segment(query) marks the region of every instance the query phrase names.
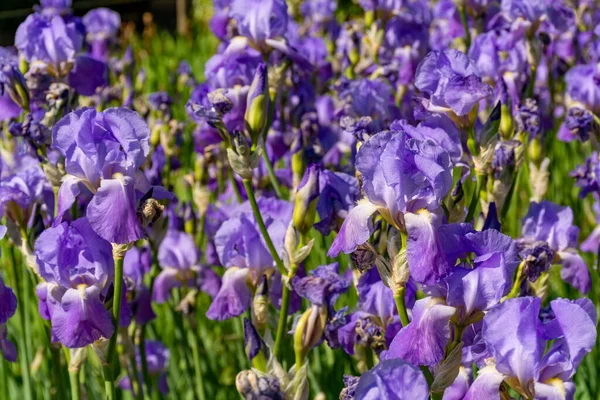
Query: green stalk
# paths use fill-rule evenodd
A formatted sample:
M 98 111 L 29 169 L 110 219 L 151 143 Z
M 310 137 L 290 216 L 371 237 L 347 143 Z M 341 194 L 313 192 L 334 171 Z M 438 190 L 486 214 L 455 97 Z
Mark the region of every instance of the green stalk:
M 104 372 L 105 388 L 107 399 L 112 400 L 115 398 L 115 394 L 114 375 L 117 369 L 118 363 L 118 358 L 116 354 L 117 338 L 118 334 L 122 297 L 123 265 L 124 254 L 120 256 L 114 255 L 115 272 L 114 281 L 113 310 L 113 318 L 114 332 L 110 339 Z
M 15 288 L 20 297 L 19 302 L 22 302 L 22 306 L 17 308 L 19 315 L 19 321 L 21 332 L 18 338 L 18 341 L 21 353 L 19 357 L 23 382 L 23 395 L 26 400 L 32 400 L 31 378 L 28 358 L 27 343 L 25 336 L 27 331 L 25 319 L 25 310 L 28 306 L 29 300 L 20 283 L 20 279 L 19 275 L 21 271 L 17 270 L 15 254 L 15 246 L 13 245 L 9 247 L 10 263 L 12 267 L 15 280 Z
M 143 400 L 144 398 L 143 384 L 140 384 L 139 375 L 136 358 L 133 353 L 130 357 L 129 362 L 131 366 L 131 371 L 132 377 L 130 378 L 133 392 L 137 400 Z
M 520 292 L 520 288 L 523 281 L 524 281 L 525 277 L 523 274 L 524 267 L 525 265 L 525 261 L 521 261 L 521 262 L 518 267 L 516 277 L 512 288 L 508 295 L 504 298 L 507 299 L 514 298 L 518 296 Z
M 479 202 L 480 194 L 484 186 L 485 182 L 485 175 L 477 173 L 476 176 L 476 187 L 470 202 L 467 215 L 465 221 L 466 222 L 472 222 L 477 206 Z
M 270 181 L 271 184 L 278 198 L 282 199 L 283 195 L 281 187 L 275 174 L 273 166 L 268 156 L 266 149 L 266 145 L 263 145 L 262 153 L 262 157 L 265 163 Z
M 80 400 L 81 398 L 80 385 L 79 376 L 79 372 L 71 371 L 69 371 L 69 376 L 71 392 L 71 396 L 72 400 Z
M 400 320 L 403 327 L 406 327 L 409 323 L 409 321 L 405 303 L 405 297 L 406 287 L 402 286 L 395 291 L 394 296 L 399 315 Z
M 1 387 L 2 391 L 0 393 L 2 394 L 1 398 L 6 399 L 10 398 L 9 397 L 8 379 L 7 372 L 7 361 L 2 357 L 0 357 L 0 378 L 2 386 Z
M 269 251 L 276 264 L 277 268 L 282 275 L 283 276 L 287 275 L 287 271 L 271 239 L 266 227 L 256 200 L 256 198 L 252 186 L 251 180 L 247 179 L 243 179 L 243 184 L 254 215 L 262 235 L 267 245 Z
M 204 385 L 203 376 L 201 368 L 200 349 L 200 340 L 198 336 L 191 332 L 193 348 L 192 346 L 193 354 L 194 367 L 195 373 L 196 387 L 198 394 L 200 400 L 206 400 L 205 388 Z
M 288 285 L 284 283 L 283 286 L 282 296 L 282 300 L 275 343 L 273 351 L 274 356 L 277 360 L 280 356 L 283 339 L 286 332 L 288 315 L 289 310 L 290 296 L 290 289 Z M 296 273 L 297 267 L 292 266 L 288 275 L 288 282 L 291 280 L 290 275 L 293 279 L 293 277 Z

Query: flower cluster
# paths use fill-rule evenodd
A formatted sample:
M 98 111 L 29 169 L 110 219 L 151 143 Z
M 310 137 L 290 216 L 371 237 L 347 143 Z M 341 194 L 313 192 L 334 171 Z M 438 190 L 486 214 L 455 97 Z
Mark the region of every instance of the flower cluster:
M 13 47 L 0 48 L 0 233 L 3 251 L 0 278 L 0 352 L 7 361 L 21 361 L 21 370 L 1 368 L 4 393 L 21 384 L 26 398 L 34 398 L 35 376 L 67 365 L 72 399 L 101 397 L 89 376 L 100 362 L 107 399 L 118 398 L 116 390 L 131 391 L 133 398 L 229 398 L 278 399 L 338 398 L 343 399 L 571 399 L 581 392 L 593 399 L 600 396 L 597 376 L 598 271 L 593 259 L 600 256 L 600 36 L 597 5 L 529 0 L 474 1 L 358 0 L 353 3 L 329 0 L 214 0 L 209 27 L 216 43 L 200 71 L 189 53 L 170 60 L 148 13 L 142 37 L 121 26 L 121 14 L 103 7 L 78 17 L 69 0 L 44 0 L 17 28 Z M 60 371 L 51 373 L 52 394 L 64 385 Z M 43 333 L 46 345 L 32 355 L 33 337 Z M 154 57 L 169 68 L 167 72 L 149 62 Z M 28 306 L 35 291 L 38 309 Z

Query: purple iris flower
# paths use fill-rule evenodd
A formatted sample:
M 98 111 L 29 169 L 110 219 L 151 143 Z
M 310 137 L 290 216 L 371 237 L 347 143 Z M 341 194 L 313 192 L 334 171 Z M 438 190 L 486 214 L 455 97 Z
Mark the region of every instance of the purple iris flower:
M 432 298 L 426 298 L 417 301 L 412 310 L 412 320 L 407 326 L 400 330 L 390 345 L 390 349 L 381 358 L 386 359 L 393 359 L 400 358 L 407 361 L 416 366 L 420 365 L 435 366 L 443 359 L 445 347 L 451 335 L 449 322 L 456 312 L 456 308 L 443 304 L 443 300 Z
M 561 273 L 561 278 L 583 293 L 587 293 L 591 287 L 591 278 L 587 265 L 577 251 L 579 228 L 573 225 L 573 212 L 568 206 L 562 207 L 547 200 L 540 203 L 532 202 L 524 219 L 522 233 L 524 239 L 532 239 L 546 242 L 553 251 L 562 266 Z
M 151 294 L 148 288 L 144 283 L 144 276 L 150 272 L 151 266 L 151 256 L 150 249 L 146 247 L 140 249 L 136 247 L 132 247 L 126 254 L 123 261 L 123 268 L 126 284 L 128 305 L 132 312 L 136 322 L 140 325 L 146 324 L 156 318 L 151 306 Z
M 37 159 L 26 153 L 16 154 L 14 160 L 4 160 L 0 159 L 0 163 L 6 163 L 1 170 L 0 179 L 0 216 L 6 216 L 21 227 L 31 226 L 32 220 L 38 211 L 49 220 L 53 214 L 54 204 L 52 189 Z
M 141 117 L 134 111 L 124 108 L 112 108 L 102 112 L 89 108 L 84 108 L 70 113 L 59 121 L 53 129 L 53 145 L 65 158 L 65 170 L 67 174 L 59 190 L 58 203 L 58 220 L 71 206 L 84 187 L 93 194 L 86 212 L 90 225 L 101 237 L 112 243 L 131 243 L 143 237 L 143 228 L 136 214 L 138 201 L 151 189 L 139 170 L 150 150 L 149 140 L 150 136 L 149 128 Z
M 288 18 L 288 9 L 285 0 L 234 0 L 231 5 L 230 15 L 237 23 L 237 27 L 239 34 L 248 38 L 258 44 L 264 43 L 266 39 L 281 37 L 285 36 L 287 28 Z
M 248 46 L 240 47 L 227 48 L 211 57 L 205 64 L 204 71 L 206 81 L 212 89 L 223 88 L 232 88 L 237 85 L 244 86 L 249 86 L 252 82 L 256 69 L 263 59 L 258 51 Z
M 36 6 L 34 6 L 34 10 L 35 9 L 46 15 L 63 15 L 70 14 L 72 4 L 72 0 L 40 0 L 40 5 L 41 10 L 37 10 Z
M 89 11 L 82 19 L 84 25 L 86 30 L 86 41 L 90 47 L 90 56 L 95 59 L 100 61 L 107 62 L 109 58 L 110 46 L 112 43 L 116 42 L 121 23 L 120 14 L 107 8 L 97 8 Z
M 358 182 L 356 178 L 350 175 L 340 172 L 336 172 L 325 169 L 321 169 L 319 179 L 319 197 L 316 208 L 321 220 L 313 226 L 321 233 L 326 236 L 333 230 L 337 230 L 348 214 L 348 212 L 359 198 L 359 193 Z
M 391 130 L 404 130 L 409 137 L 420 140 L 431 140 L 446 150 L 454 163 L 460 162 L 463 152 L 461 141 L 461 135 L 460 131 L 452 120 L 444 114 L 428 114 L 425 118 L 420 121 L 417 126 L 412 126 L 405 120 L 400 120 L 394 121 L 390 127 Z
M 102 88 L 107 86 L 109 82 L 109 73 L 107 64 L 94 58 L 84 55 L 80 55 L 75 58 L 74 68 L 69 73 L 68 77 L 69 85 L 73 87 L 78 94 L 85 96 L 91 96 L 95 94 L 99 88 Z
M 600 109 L 600 69 L 595 62 L 590 64 L 576 65 L 569 70 L 565 76 L 565 80 L 567 87 L 567 95 L 571 101 L 579 103 L 583 105 L 589 110 L 597 113 Z
M 352 356 L 355 352 L 355 346 L 359 345 L 371 348 L 378 353 L 388 348 L 401 327 L 392 290 L 382 281 L 376 268 L 371 268 L 360 277 L 357 286 L 359 297 L 357 309 L 347 316 L 344 325 L 339 328 L 338 333 L 339 342 L 344 350 Z M 413 306 L 417 289 L 413 282 L 409 280 L 405 296 L 405 303 L 409 308 Z
M 398 13 L 400 10 L 404 2 L 403 0 L 359 0 L 360 6 L 366 11 L 375 11 L 393 13 Z
M 341 324 L 337 324 L 337 315 L 333 306 L 341 294 L 347 292 L 351 285 L 351 280 L 344 276 L 339 274 L 339 267 L 338 263 L 334 263 L 317 267 L 309 276 L 303 277 L 296 276 L 292 281 L 292 285 L 296 293 L 310 302 L 312 306 L 312 316 L 316 316 L 320 314 L 320 309 L 327 309 L 327 320 L 324 332 L 325 337 L 332 348 L 338 346 L 338 330 Z
M 341 89 L 339 93 L 339 97 L 344 103 L 343 111 L 345 115 L 355 118 L 366 117 L 372 118 L 373 122 L 372 129 L 376 132 L 382 130 L 386 126 L 386 122 L 391 122 L 396 116 L 391 88 L 384 80 L 378 80 L 362 79 L 347 82 Z
M 430 140 L 420 140 L 411 138 L 403 131 L 385 131 L 372 136 L 361 146 L 356 157 L 356 168 L 362 174 L 364 191 L 367 198 L 359 201 L 357 206 L 350 211 L 327 255 L 334 257 L 341 252 L 349 253 L 355 250 L 357 246 L 367 241 L 373 230 L 371 217 L 377 210 L 391 225 L 401 229 L 405 228 L 404 220 L 408 213 L 421 212 L 422 222 L 432 227 L 434 217 L 430 211 L 437 211 L 441 201 L 451 187 L 450 161 L 447 151 Z
M 15 45 L 25 60 L 31 63 L 39 62 L 46 66 L 53 75 L 63 75 L 70 69 L 68 65 L 73 62 L 77 53 L 81 50 L 83 38 L 76 20 L 65 20 L 59 16 L 48 16 L 35 13 L 28 16 L 26 20 L 17 28 L 15 39 Z
M 201 267 L 199 263 L 200 259 L 200 255 L 193 238 L 188 234 L 179 230 L 172 222 L 175 218 L 171 217 L 169 223 L 169 228 L 164 239 L 163 238 L 158 251 L 158 261 L 162 269 L 155 281 L 152 297 L 159 304 L 167 301 L 170 297 L 170 293 L 173 288 L 185 286 L 192 287 L 198 284 L 202 287 L 205 281 L 211 284 L 205 286 L 211 296 L 215 296 L 219 290 L 220 282 L 216 273 L 207 267 Z
M 524 297 L 508 300 L 498 305 L 488 312 L 483 320 L 482 336 L 495 368 L 489 366 L 485 374 L 479 375 L 469 390 L 468 398 L 475 398 L 472 392 L 483 393 L 498 393 L 499 385 L 505 380 L 519 389 L 526 396 L 539 399 L 571 398 L 575 389 L 574 384 L 571 380 L 580 362 L 595 344 L 597 316 L 593 305 L 589 299 L 579 299 L 572 301 L 564 299 L 557 299 L 549 302 L 553 315 L 547 323 L 543 323 L 540 318 L 540 298 Z M 552 344 L 548 347 L 547 342 L 552 340 Z
M 169 391 L 167 380 L 167 370 L 170 357 L 170 353 L 167 347 L 159 341 L 145 340 L 146 360 L 149 374 L 152 378 L 157 380 L 157 387 L 160 392 L 161 393 L 166 396 Z M 141 386 L 143 381 L 142 364 L 138 346 L 135 347 L 137 368 L 139 374 L 138 378 Z M 126 376 L 119 383 L 119 387 L 124 390 L 132 390 L 130 378 Z
M 12 289 L 5 285 L 1 273 L 0 276 L 0 352 L 7 361 L 15 362 L 17 358 L 17 350 L 13 343 L 8 340 L 7 335 L 6 322 L 15 314 L 17 307 L 17 299 Z M 0 236 L 4 236 L 3 232 Z
M 575 178 L 575 183 L 581 190 L 579 194 L 579 198 L 585 198 L 590 193 L 600 193 L 600 160 L 598 152 L 592 152 L 592 154 L 586 159 L 584 164 L 576 167 L 570 174 L 571 177 Z
M 416 367 L 400 359 L 394 359 L 381 361 L 377 366 L 363 374 L 360 379 L 354 393 L 354 399 L 371 400 L 381 399 L 398 400 L 410 399 L 419 400 L 425 400 L 429 398 L 429 388 L 426 380 L 421 371 Z
M 250 306 L 252 299 L 251 287 L 256 287 L 264 274 L 272 278 L 269 286 L 271 301 L 278 308 L 280 303 L 281 279 L 279 271 L 275 270 L 273 260 L 255 221 L 248 201 L 236 208 L 231 214 L 229 219 L 223 223 L 217 232 L 214 240 L 220 263 L 227 268 L 222 279 L 222 284 L 207 313 L 209 319 L 222 320 L 227 319 L 240 315 Z M 292 218 L 293 207 L 290 203 L 274 199 L 259 198 L 258 203 L 269 234 L 276 249 L 282 249 L 287 228 Z M 299 306 L 292 301 L 291 312 Z
M 487 84 L 483 83 L 478 70 L 472 60 L 458 50 L 451 49 L 444 51 L 432 51 L 423 59 L 417 68 L 415 86 L 420 90 L 430 96 L 428 108 L 432 111 L 443 111 L 450 110 L 460 117 L 469 113 L 474 106 L 481 100 L 491 97 L 493 93 L 491 87 Z
M 103 337 L 108 338 L 112 336 L 114 328 L 110 314 L 104 306 L 104 301 L 113 278 L 114 268 L 111 245 L 94 232 L 86 218 L 80 218 L 70 224 L 66 222 L 46 230 L 40 235 L 35 244 L 35 253 L 40 275 L 47 281 L 39 285 L 37 289 L 42 317 L 51 321 L 53 338 L 69 348 L 81 348 Z
M 19 85 L 26 90 L 27 87 L 21 74 L 18 69 L 18 57 L 14 53 L 7 49 L 0 47 L 0 121 L 3 121 L 18 117 L 22 110 L 21 106 L 13 99 L 18 93 L 16 85 Z

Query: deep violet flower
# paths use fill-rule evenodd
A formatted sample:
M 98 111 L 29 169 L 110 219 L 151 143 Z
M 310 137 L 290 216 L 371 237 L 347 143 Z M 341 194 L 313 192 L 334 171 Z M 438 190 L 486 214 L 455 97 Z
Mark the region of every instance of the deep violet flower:
M 53 339 L 70 348 L 84 347 L 103 337 L 108 338 L 113 335 L 114 328 L 110 314 L 104 306 L 104 301 L 113 278 L 114 268 L 111 245 L 94 232 L 86 218 L 80 218 L 70 224 L 66 222 L 45 230 L 35 242 L 35 253 L 40 275 L 46 282 L 39 285 L 37 289 L 42 317 L 51 321 Z
M 40 0 L 41 13 L 49 15 L 63 15 L 71 13 L 72 0 Z
M 150 131 L 147 125 L 136 112 L 125 108 L 111 108 L 101 112 L 88 108 L 84 108 L 67 115 L 56 124 L 53 130 L 53 145 L 65 158 L 65 170 L 67 174 L 59 190 L 57 222 L 70 207 L 82 191 L 90 191 L 93 195 L 86 212 L 91 227 L 103 238 L 112 243 L 128 243 L 140 239 L 144 233 L 143 227 L 136 214 L 138 207 L 138 201 L 148 194 L 159 199 L 167 194 L 150 186 L 139 169 L 149 152 Z

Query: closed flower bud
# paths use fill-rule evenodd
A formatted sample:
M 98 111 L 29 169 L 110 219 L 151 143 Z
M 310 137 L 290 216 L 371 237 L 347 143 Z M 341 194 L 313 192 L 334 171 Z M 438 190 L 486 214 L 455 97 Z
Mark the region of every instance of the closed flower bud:
M 315 219 L 316 209 L 316 205 L 319 194 L 319 181 L 320 169 L 318 165 L 312 163 L 305 172 L 304 176 L 298 187 L 296 192 L 294 212 L 293 213 L 293 222 L 298 231 L 305 234 L 311 229 Z
M 260 327 L 264 327 L 268 321 L 269 311 L 269 288 L 267 276 L 263 274 L 257 286 L 253 301 L 252 309 L 254 314 L 255 319 L 255 323 Z
M 267 122 L 269 113 L 270 100 L 268 82 L 268 73 L 266 64 L 260 64 L 257 68 L 251 85 L 249 91 L 247 99 L 247 106 L 245 116 L 246 127 L 249 131 L 253 143 L 257 143 L 259 136 L 263 131 Z
M 327 314 L 327 308 L 314 305 L 304 312 L 297 322 L 294 333 L 294 350 L 296 354 L 301 354 L 303 359 L 309 351 L 321 341 L 326 326 Z M 298 358 L 296 360 L 298 363 Z
M 263 340 L 253 325 L 248 319 L 244 318 L 244 346 L 247 357 L 255 368 L 261 371 L 265 372 L 267 369 L 268 349 Z
M 0 94 L 7 93 L 11 97 L 13 101 L 23 109 L 27 111 L 29 110 L 29 95 L 26 84 L 25 79 L 23 75 L 16 65 L 5 64 L 0 67 Z

